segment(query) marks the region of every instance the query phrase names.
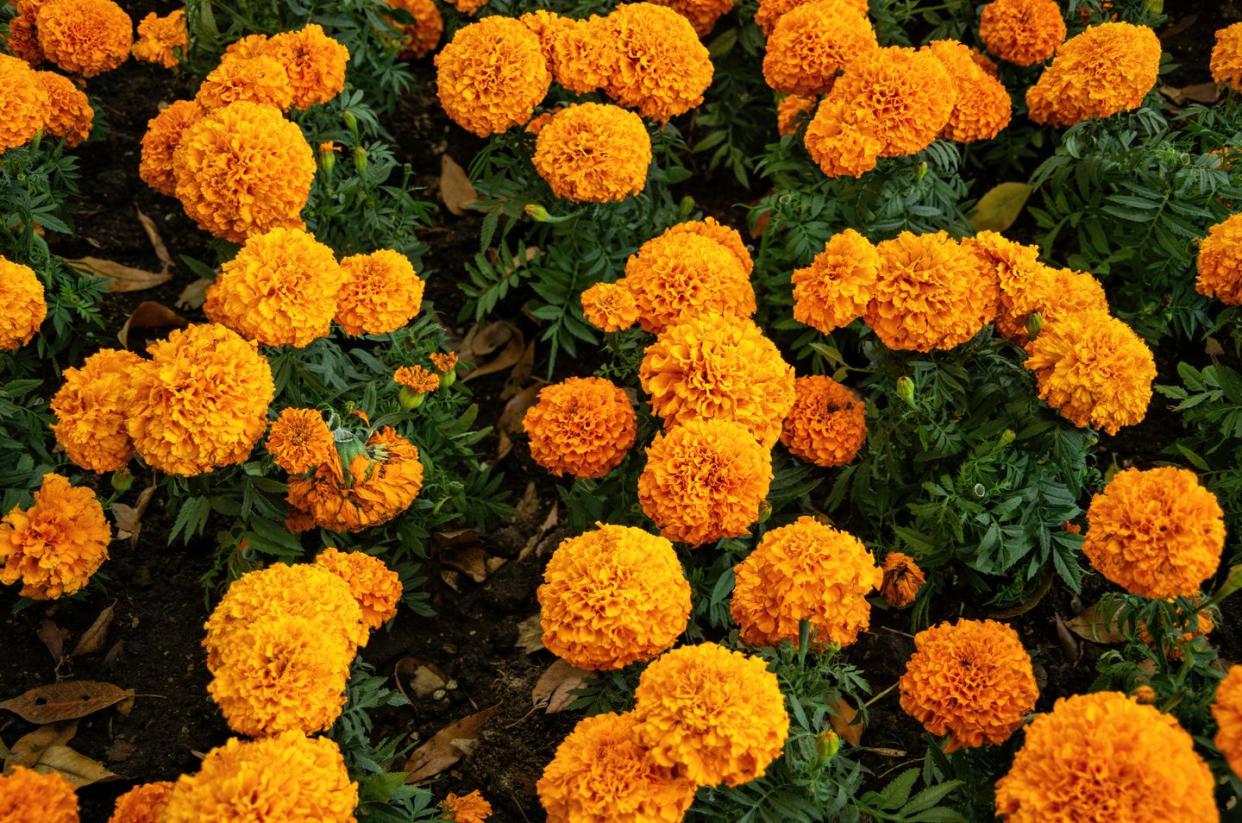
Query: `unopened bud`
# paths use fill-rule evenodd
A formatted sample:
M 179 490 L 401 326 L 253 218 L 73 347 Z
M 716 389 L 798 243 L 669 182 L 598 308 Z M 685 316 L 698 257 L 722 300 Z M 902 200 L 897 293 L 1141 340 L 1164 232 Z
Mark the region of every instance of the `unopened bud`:
M 350 111 L 346 110 L 342 115 L 342 120 L 351 133 L 357 135 L 357 125 L 358 127 L 356 116 Z
M 110 480 L 112 488 L 119 493 L 124 493 L 128 491 L 132 488 L 134 481 L 134 477 L 125 467 L 112 473 Z
M 918 164 L 916 171 L 916 179 L 921 180 L 925 177 L 928 171 L 928 164 L 925 160 Z
M 450 369 L 449 371 L 442 373 L 439 377 L 439 384 L 441 388 L 448 388 L 454 385 L 457 380 L 457 373 L 455 369 Z
M 1006 447 L 1014 442 L 1016 438 L 1016 433 L 1011 429 L 1006 429 L 1002 434 L 1000 438 L 999 445 L 1001 448 Z
M 679 204 L 679 214 L 682 218 L 687 217 L 692 213 L 695 207 L 695 201 L 693 197 L 689 195 L 685 195 L 681 200 Z
M 841 747 L 841 738 L 835 731 L 828 729 L 823 731 L 818 735 L 816 744 L 819 763 L 824 766 L 833 759 L 839 751 Z
M 528 203 L 524 208 L 525 213 L 532 219 L 538 222 L 547 222 L 550 218 L 550 214 L 544 206 L 536 203 Z
M 1026 320 L 1026 329 L 1029 340 L 1034 340 L 1039 334 L 1043 326 L 1043 317 L 1038 311 L 1030 313 Z
M 769 519 L 773 511 L 772 507 L 769 501 L 765 500 L 760 503 L 758 522 L 762 524 Z
M 1242 564 L 1231 566 L 1226 580 L 1213 598 L 1217 604 L 1240 589 L 1242 589 Z
M 366 150 L 362 147 L 356 147 L 353 153 L 354 165 L 357 172 L 361 174 L 367 170 L 368 164 L 368 158 Z
M 898 396 L 908 405 L 912 408 L 916 408 L 915 399 L 915 386 L 913 380 L 907 376 L 903 376 L 897 379 L 896 388 Z
M 1135 689 L 1133 696 L 1138 703 L 1143 704 L 1150 705 L 1155 703 L 1157 698 L 1156 692 L 1152 686 L 1144 684 Z
M 403 387 L 399 393 L 399 402 L 402 408 L 409 410 L 413 410 L 417 409 L 423 404 L 425 397 L 424 393 L 415 392 Z

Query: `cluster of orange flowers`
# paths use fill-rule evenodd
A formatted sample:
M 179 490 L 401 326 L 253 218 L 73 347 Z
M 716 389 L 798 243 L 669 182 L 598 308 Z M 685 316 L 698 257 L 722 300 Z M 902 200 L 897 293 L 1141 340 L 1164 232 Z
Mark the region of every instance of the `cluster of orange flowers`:
M 72 486 L 66 478 L 54 473 L 44 474 L 40 489 L 34 493 L 34 505 L 25 509 L 16 506 L 0 520 L 0 584 L 9 585 L 21 582 L 21 596 L 42 600 L 54 599 L 80 591 L 107 558 L 111 532 L 99 500 L 90 488 Z
M 116 69 L 129 58 L 133 41 L 133 22 L 123 8 L 112 0 L 23 0 L 18 3 L 18 16 L 13 19 L 23 21 L 11 32 L 9 45 L 12 52 L 34 65 L 46 59 L 68 73 L 88 78 Z
M 0 153 L 27 144 L 41 132 L 62 139 L 69 148 L 79 145 L 90 135 L 94 120 L 94 112 L 85 93 L 67 77 L 51 72 L 33 70 L 27 63 L 18 58 L 0 54 Z

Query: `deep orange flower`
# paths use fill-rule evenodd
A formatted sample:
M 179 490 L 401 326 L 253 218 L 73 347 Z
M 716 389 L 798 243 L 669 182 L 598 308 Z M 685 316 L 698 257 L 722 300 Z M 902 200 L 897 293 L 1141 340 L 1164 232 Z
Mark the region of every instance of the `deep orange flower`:
M 1210 68 L 1213 80 L 1219 84 L 1228 86 L 1238 92 L 1242 92 L 1242 23 L 1235 23 L 1216 31 L 1215 41 L 1210 60 Z
M 71 461 L 83 468 L 100 473 L 119 470 L 129 463 L 135 452 L 126 428 L 127 395 L 132 371 L 143 362 L 141 357 L 128 351 L 103 349 L 86 359 L 82 367 L 65 369 L 63 384 L 52 399 L 51 408 L 57 420 L 52 429 L 57 441 Z
M 956 41 L 940 40 L 930 44 L 930 51 L 948 71 L 956 92 L 956 104 L 941 134 L 946 139 L 966 143 L 991 140 L 1010 123 L 1012 106 L 1008 91 L 996 78 L 984 71 L 976 61 L 970 48 Z
M 147 130 L 142 139 L 139 175 L 152 189 L 169 196 L 176 196 L 176 182 L 174 170 L 174 153 L 187 129 L 199 121 L 205 113 L 196 102 L 189 100 L 180 100 L 172 103 L 148 122 Z
M 397 608 L 403 593 L 403 587 L 398 574 L 390 568 L 380 558 L 360 552 L 342 552 L 334 548 L 326 548 L 316 558 L 315 563 L 325 568 L 348 583 L 353 596 L 360 606 L 364 622 L 372 629 L 377 629 L 396 616 Z
M 733 10 L 733 0 L 652 0 L 659 5 L 667 6 L 687 18 L 700 38 L 705 36 L 711 32 L 719 18 Z
M 47 310 L 43 283 L 31 268 L 12 262 L 0 256 L 0 305 L 4 305 L 4 310 L 0 315 L 0 351 L 14 350 L 28 343 L 38 331 L 46 316 Z
M 133 22 L 123 8 L 111 0 L 49 0 L 38 7 L 36 26 L 40 49 L 48 60 L 67 72 L 87 77 L 92 77 L 119 67 L 129 57 L 133 32 Z
M 185 9 L 176 9 L 162 17 L 153 12 L 148 13 L 139 23 L 137 28 L 138 40 L 133 44 L 132 55 L 137 60 L 155 64 L 170 69 L 176 66 L 189 47 L 188 31 L 185 19 Z
M 833 235 L 808 267 L 795 270 L 792 276 L 794 307 L 793 318 L 827 335 L 863 316 L 872 298 L 880 268 L 880 256 L 875 246 L 853 229 L 846 229 Z
M 809 122 L 814 113 L 819 101 L 817 97 L 793 94 L 782 97 L 777 104 L 778 132 L 782 137 L 795 134 L 805 123 Z
M 638 312 L 638 321 L 645 330 L 657 334 L 682 321 L 709 312 L 744 318 L 750 317 L 756 310 L 755 295 L 747 274 L 732 251 L 716 240 L 701 233 L 671 230 L 644 243 L 626 262 L 625 276 L 620 282 L 634 297 Z
M 1054 0 L 993 0 L 982 7 L 980 18 L 979 36 L 988 51 L 1002 60 L 1021 66 L 1029 66 L 1049 60 L 1065 38 L 1067 31 L 1059 3 Z
M 432 353 L 427 356 L 437 373 L 442 376 L 455 373 L 459 358 L 456 353 L 448 352 L 444 353 Z
M 755 22 L 759 25 L 765 36 L 771 36 L 778 21 L 788 12 L 814 0 L 759 0 L 758 7 L 755 16 Z M 836 0 L 837 5 L 844 9 L 855 12 L 861 16 L 867 15 L 869 10 L 868 0 Z
M 412 23 L 398 25 L 404 37 L 402 52 L 402 57 L 413 58 L 421 58 L 434 51 L 439 42 L 444 30 L 444 22 L 438 7 L 432 0 L 387 0 L 389 7 L 406 11 L 413 19 Z
M 621 4 L 605 18 L 597 18 L 588 24 L 596 28 L 594 46 L 604 49 L 603 72 L 604 91 L 615 102 L 623 107 L 637 109 L 642 116 L 661 122 L 665 122 L 698 106 L 712 80 L 713 68 L 708 52 L 685 17 L 670 9 L 647 2 Z
M 117 798 L 113 813 L 107 823 L 161 823 L 174 785 L 173 781 L 163 781 L 137 785 Z
M 476 12 L 487 4 L 488 0 L 448 0 L 449 4 L 462 13 L 468 15 L 474 15 Z
M 87 95 L 66 77 L 52 72 L 35 72 L 38 81 L 48 96 L 49 106 L 47 114 L 46 132 L 55 137 L 64 138 L 66 146 L 74 147 L 80 144 L 89 137 L 93 125 L 94 113 L 90 105 Z
M 272 37 L 262 46 L 263 52 L 277 59 L 284 67 L 293 90 L 293 107 L 305 110 L 313 105 L 326 102 L 337 96 L 344 88 L 347 63 L 350 57 L 348 49 L 338 41 L 326 35 L 321 25 L 311 23 L 299 30 L 281 33 Z
M 290 474 L 303 474 L 331 461 L 335 447 L 331 433 L 319 410 L 289 407 L 283 410 L 272 424 L 267 440 L 267 450 L 277 465 Z
M 803 140 L 809 155 L 825 175 L 831 177 L 849 176 L 857 178 L 874 168 L 886 144 L 880 135 L 878 120 L 871 108 L 859 106 L 841 96 L 830 96 L 820 102 L 806 130 Z
M 1020 343 L 1025 342 L 1027 334 L 1025 325 L 1032 312 L 1039 312 L 1049 300 L 1053 279 L 1048 268 L 1038 261 L 1038 248 L 1012 241 L 995 232 L 983 231 L 972 237 L 964 238 L 960 241 L 963 248 L 975 257 L 987 277 L 994 277 L 998 283 L 999 296 L 995 321 L 998 331 L 1007 338 Z
M 779 18 L 769 38 L 763 63 L 764 78 L 769 86 L 778 92 L 799 95 L 820 95 L 829 91 L 838 73 L 853 61 L 878 48 L 875 32 L 865 15 L 839 0 L 814 0 L 794 8 Z
M 584 290 L 581 295 L 581 299 L 584 316 L 588 322 L 605 332 L 613 332 L 632 327 L 638 320 L 638 308 L 633 294 L 626 286 L 624 282 L 598 283 Z
M 73 785 L 58 772 L 43 773 L 18 765 L 8 775 L 0 774 L 0 820 L 15 823 L 79 823 L 79 804 Z
M 341 260 L 340 267 L 344 276 L 344 282 L 337 296 L 336 322 L 349 335 L 390 333 L 403 328 L 417 315 L 421 308 L 425 285 L 406 256 L 396 251 L 385 249 L 366 254 L 347 257 Z
M 493 810 L 491 805 L 477 789 L 465 795 L 460 796 L 454 793 L 449 793 L 440 804 L 441 808 L 447 819 L 457 823 L 484 823 L 491 818 Z
M 542 28 L 540 34 L 541 44 L 545 51 L 554 80 L 569 91 L 584 94 L 603 89 L 612 70 L 613 51 L 605 19 L 594 15 L 585 21 L 562 18 Z M 528 19 L 531 15 L 524 15 L 522 19 Z
M 26 145 L 46 125 L 51 104 L 47 91 L 39 81 L 38 76 L 25 61 L 0 53 L 0 154 L 9 149 Z
M 693 235 L 705 237 L 718 243 L 731 253 L 741 266 L 747 278 L 753 273 L 754 262 L 740 234 L 736 229 L 722 224 L 712 217 L 706 217 L 700 220 L 690 220 L 675 224 L 664 231 L 662 236 Z
M 515 19 L 494 15 L 463 27 L 435 58 L 439 99 L 449 117 L 463 128 L 480 137 L 500 133 L 529 121 L 535 108 L 547 94 L 551 81 L 551 75 L 538 38 L 527 26 Z
M 528 410 L 523 421 L 523 427 L 530 440 L 530 452 L 534 461 L 558 477 L 566 473 L 579 478 L 597 478 L 606 475 L 622 462 L 636 439 L 637 420 L 633 405 L 625 392 L 606 378 L 573 378 L 541 388 L 537 403 Z
M 1225 303 L 1235 305 L 1242 304 L 1242 214 L 1234 214 L 1209 229 L 1208 236 L 1201 241 L 1197 258 L 1198 275 L 1196 281 L 1196 290 L 1207 297 L 1215 297 Z
M 866 405 L 853 391 L 827 376 L 804 376 L 795 381 L 795 402 L 783 424 L 781 441 L 795 457 L 825 468 L 844 465 L 852 461 L 865 442 L 867 430 L 865 417 Z
M 11 55 L 25 62 L 33 68 L 39 65 L 46 59 L 39 45 L 36 25 L 38 6 L 44 0 L 17 0 L 13 3 L 18 13 L 8 21 L 9 33 L 5 46 Z
M 880 588 L 880 594 L 891 607 L 900 608 L 907 606 L 914 602 L 925 581 L 924 573 L 913 558 L 901 552 L 891 551 L 886 556 L 882 567 L 883 579 Z
M 650 137 L 639 116 L 616 106 L 593 103 L 581 103 L 559 109 L 538 133 L 533 161 L 535 169 L 548 184 L 556 196 L 577 202 L 603 203 L 621 201 L 644 190 L 652 157 Z
M 1087 119 L 1102 119 L 1117 113 L 1138 108 L 1157 80 L 1161 55 L 1160 41 L 1149 27 L 1117 22 L 1094 26 L 1067 41 L 1057 49 L 1056 57 L 1026 94 L 1029 115 L 1033 122 L 1055 126 L 1069 126 Z
M 1233 665 L 1228 670 L 1225 678 L 1218 684 L 1211 710 L 1218 727 L 1214 742 L 1216 747 L 1224 757 L 1235 774 L 1242 774 L 1242 666 Z
M 393 378 L 394 382 L 413 393 L 418 394 L 423 394 L 434 391 L 440 386 L 439 376 L 422 365 L 400 366 L 394 373 Z
M 0 522 L 0 583 L 7 585 L 22 582 L 21 596 L 39 600 L 49 600 L 80 591 L 107 558 L 111 531 L 95 493 L 89 487 L 72 487 L 67 479 L 57 474 L 49 473 L 44 475 L 40 489 L 34 493 L 34 505 L 24 510 L 15 506 Z
M 194 99 L 204 110 L 212 110 L 240 101 L 271 105 L 283 111 L 289 108 L 293 99 L 293 89 L 284 66 L 273 57 L 262 54 L 250 57 L 242 57 L 235 55 L 225 55 L 217 67 L 204 78 Z

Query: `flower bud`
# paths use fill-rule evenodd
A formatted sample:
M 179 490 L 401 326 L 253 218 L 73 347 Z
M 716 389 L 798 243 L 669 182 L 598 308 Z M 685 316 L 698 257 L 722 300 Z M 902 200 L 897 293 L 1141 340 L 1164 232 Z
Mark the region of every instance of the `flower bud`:
M 1000 438 L 999 447 L 1003 448 L 1006 447 L 1014 442 L 1016 438 L 1016 433 L 1011 429 L 1006 429 L 1002 434 Z
M 916 408 L 915 397 L 915 386 L 913 380 L 907 376 L 903 376 L 897 379 L 896 388 L 898 396 L 908 405 L 912 408 Z
M 1213 597 L 1213 602 L 1219 603 L 1232 594 L 1242 588 L 1242 564 L 1231 566 L 1225 582 Z
M 550 214 L 544 206 L 534 203 L 528 203 L 524 208 L 525 213 L 534 220 L 538 222 L 548 222 L 550 218 Z
M 403 387 L 399 393 L 399 402 L 402 408 L 409 410 L 414 410 L 419 408 L 423 403 L 425 398 L 425 394 L 411 391 L 410 389 Z
M 925 177 L 928 171 L 928 163 L 925 161 L 921 161 L 918 165 L 916 171 L 916 179 L 921 180 Z
M 686 218 L 692 213 L 695 207 L 695 201 L 693 197 L 689 195 L 685 195 L 680 201 L 678 210 L 680 218 Z
M 353 155 L 355 170 L 360 174 L 365 173 L 368 166 L 368 157 L 365 148 L 361 147 L 355 147 Z
M 1149 685 L 1144 684 L 1135 689 L 1133 696 L 1138 703 L 1149 705 L 1156 703 L 1157 695 L 1154 689 Z
M 132 488 L 134 482 L 134 478 L 127 468 L 122 468 L 112 473 L 110 480 L 111 485 L 114 490 L 119 493 L 124 493 L 128 491 Z
M 356 117 L 351 111 L 347 110 L 342 114 L 342 120 L 351 133 L 356 136 L 358 132 L 358 125 Z
M 773 511 L 772 507 L 769 501 L 765 499 L 761 502 L 759 510 L 758 523 L 762 524 L 769 519 Z
M 976 483 L 972 490 L 975 496 L 981 499 L 986 496 L 987 491 L 984 485 L 980 483 Z
M 826 729 L 818 735 L 816 745 L 817 749 L 818 761 L 821 766 L 825 765 L 831 761 L 839 751 L 841 747 L 841 738 L 836 732 L 830 729 Z
M 457 380 L 457 373 L 455 369 L 452 369 L 443 373 L 439 377 L 439 383 L 441 388 L 448 388 L 454 385 Z
M 1026 331 L 1030 340 L 1034 340 L 1039 334 L 1043 326 L 1043 317 L 1038 311 L 1030 313 L 1026 320 Z

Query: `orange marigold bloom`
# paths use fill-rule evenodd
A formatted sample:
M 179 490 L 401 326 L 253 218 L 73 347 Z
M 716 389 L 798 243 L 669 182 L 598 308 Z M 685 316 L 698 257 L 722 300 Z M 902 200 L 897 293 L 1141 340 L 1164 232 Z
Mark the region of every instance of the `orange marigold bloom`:
M 923 351 L 952 348 L 970 340 L 995 316 L 999 285 L 994 274 L 981 268 L 973 254 L 941 230 L 933 234 L 914 235 L 908 231 L 877 245 L 881 263 L 872 299 L 866 314 L 866 322 L 886 346 L 893 349 Z
M 770 452 L 755 441 L 746 428 L 738 423 L 721 419 L 692 419 L 668 428 L 665 433 L 657 435 L 647 450 L 647 463 L 638 481 L 639 501 L 644 512 L 660 529 L 664 538 L 697 546 L 725 538 L 745 535 L 760 516 L 760 509 L 768 493 L 772 476 Z
M 554 758 L 545 768 L 537 786 L 540 801 L 547 814 L 548 823 L 584 823 L 588 821 L 615 823 L 680 823 L 694 799 L 696 787 L 693 781 L 679 774 L 675 768 L 662 764 L 634 739 L 635 714 L 606 713 L 583 719 L 559 745 Z
M 275 736 L 244 742 L 234 738 L 206 755 L 197 774 L 182 776 L 176 783 L 163 819 L 164 823 L 234 823 L 239 817 L 286 823 L 353 823 L 358 799 L 358 785 L 350 781 L 344 760 L 336 743 L 327 737 L 310 738 L 291 730 Z
M 1025 717 L 1034 707 L 1038 693 L 1031 660 L 1018 635 L 1010 626 L 995 621 L 959 619 L 955 624 L 943 623 L 918 633 L 915 638 L 916 651 L 909 660 L 900 681 L 901 707 L 934 735 L 950 735 L 947 751 L 1003 743 L 1021 726 Z
M 773 646 L 785 640 L 798 641 L 801 620 L 809 620 L 813 644 L 822 648 L 832 644 L 847 647 L 869 626 L 870 606 L 866 596 L 879 587 L 883 576 L 870 551 L 855 537 L 804 515 L 791 524 L 767 531 L 753 552 L 733 569 L 736 581 L 730 612 L 740 628 L 742 640 L 752 646 Z
M 460 796 L 454 793 L 448 794 L 440 804 L 442 810 L 447 818 L 455 823 L 485 823 L 491 816 L 493 812 L 492 806 L 477 789 L 468 794 Z
M 1228 86 L 1238 92 L 1242 92 L 1242 23 L 1235 23 L 1216 31 L 1215 41 L 1210 60 L 1210 68 L 1213 80 L 1219 84 Z
M 435 59 L 439 100 L 448 116 L 461 127 L 480 137 L 500 133 L 529 121 L 535 108 L 547 94 L 551 81 L 551 75 L 538 38 L 527 26 L 515 19 L 499 16 L 492 16 L 461 28 Z
M 133 32 L 133 22 L 123 8 L 112 0 L 49 0 L 41 5 L 37 13 L 36 24 L 39 46 L 46 58 L 63 70 L 86 77 L 92 77 L 119 67 L 129 57 Z
M 283 410 L 272 424 L 267 440 L 267 450 L 277 465 L 290 474 L 304 474 L 332 460 L 335 447 L 331 431 L 318 410 L 289 407 Z
M 863 316 L 872 298 L 880 268 L 880 256 L 875 246 L 854 229 L 846 229 L 833 235 L 808 267 L 795 270 L 792 276 L 794 307 L 793 318 L 827 335 Z
M 604 377 L 572 378 L 540 389 L 537 403 L 528 410 L 523 421 L 523 427 L 530 440 L 530 452 L 534 461 L 558 477 L 566 473 L 578 478 L 599 478 L 607 474 L 622 462 L 635 441 L 637 432 L 637 419 L 632 403 L 623 390 Z
M 1040 283 L 1036 290 L 1044 295 L 1037 308 L 1044 321 L 1054 321 L 1066 315 L 1087 311 L 1108 312 L 1107 297 L 1102 283 L 1089 273 L 1073 271 L 1069 269 L 1053 269 L 1042 266 L 1035 277 Z M 1027 341 L 1027 333 L 1024 325 L 1020 333 L 1011 338 L 1024 346 Z
M 417 315 L 421 308 L 425 285 L 406 256 L 393 250 L 384 249 L 369 254 L 346 257 L 339 264 L 345 280 L 337 297 L 336 321 L 346 333 L 352 335 L 389 333 L 403 328 Z
M 683 16 L 691 23 L 697 35 L 701 38 L 710 33 L 720 17 L 730 12 L 733 8 L 733 0 L 653 0 L 656 4 L 669 7 Z
M 38 66 L 46 59 L 39 45 L 36 26 L 37 6 L 32 2 L 18 0 L 14 4 L 17 8 L 17 14 L 8 21 L 9 31 L 5 45 L 11 55 L 25 62 L 32 67 Z
M 689 584 L 672 544 L 666 539 L 632 527 L 599 524 L 596 529 L 560 542 L 545 570 L 542 584 L 538 590 L 544 647 L 577 668 L 592 670 L 620 669 L 634 662 L 650 660 L 671 647 L 686 628 L 691 605 Z
M 685 319 L 709 312 L 744 318 L 750 317 L 756 310 L 755 295 L 747 274 L 735 255 L 724 245 L 704 235 L 683 231 L 669 231 L 646 242 L 627 260 L 624 279 L 620 282 L 633 296 L 637 306 L 639 324 L 647 331 L 657 334 Z
M 1059 3 L 1054 0 L 994 0 L 983 6 L 980 18 L 979 36 L 987 50 L 1000 59 L 1019 66 L 1030 66 L 1050 59 L 1065 39 L 1067 31 Z
M 788 733 L 789 720 L 777 679 L 764 660 L 733 651 L 713 642 L 677 648 L 652 663 L 642 674 L 635 695 L 635 739 L 649 749 L 651 758 L 660 766 L 675 767 L 700 786 L 715 786 L 723 781 L 732 787 L 763 776 L 770 763 L 780 756 Z
M 488 0 L 448 0 L 449 4 L 462 13 L 468 15 L 474 15 L 476 12 L 487 4 Z
M 283 111 L 289 108 L 293 99 L 293 89 L 284 66 L 273 57 L 265 55 L 242 57 L 235 55 L 225 55 L 217 66 L 204 78 L 194 99 L 204 110 L 213 110 L 235 102 L 243 101 L 271 105 Z
M 584 290 L 581 295 L 581 299 L 584 316 L 588 322 L 605 332 L 614 332 L 631 327 L 637 322 L 639 316 L 637 304 L 633 294 L 623 281 L 614 283 L 598 283 Z
M 738 261 L 748 278 L 754 269 L 754 262 L 739 232 L 733 228 L 722 224 L 712 217 L 706 217 L 700 220 L 685 221 L 674 225 L 664 231 L 662 236 L 691 235 L 701 236 L 715 241 L 731 253 Z
M 387 0 L 389 7 L 406 11 L 413 19 L 412 23 L 396 23 L 404 38 L 401 56 L 408 58 L 421 58 L 432 52 L 438 45 L 444 29 L 443 17 L 433 0 Z
M 1117 113 L 1138 108 L 1157 80 L 1162 46 L 1150 27 L 1117 22 L 1094 26 L 1065 42 L 1057 51 L 1056 57 L 1026 94 L 1029 116 L 1034 122 L 1054 126 L 1069 126 L 1087 119 L 1102 119 Z
M 151 188 L 167 196 L 176 196 L 176 182 L 174 170 L 174 155 L 184 133 L 204 116 L 205 112 L 195 101 L 181 100 L 172 103 L 148 122 L 147 130 L 142 139 L 139 175 Z
M 595 46 L 605 49 L 604 91 L 615 102 L 627 108 L 635 108 L 643 116 L 663 123 L 698 106 L 712 80 L 713 68 L 707 49 L 701 42 L 687 19 L 671 9 L 647 1 L 620 5 L 607 16 L 591 23 L 597 30 Z
M 793 94 L 782 97 L 777 105 L 778 132 L 782 137 L 795 134 L 802 125 L 811 119 L 819 102 L 817 97 Z
M 50 135 L 64 139 L 66 146 L 74 147 L 80 144 L 89 137 L 93 126 L 94 112 L 90 105 L 87 95 L 66 77 L 52 72 L 35 72 L 38 81 L 48 96 L 49 104 L 47 115 L 46 131 Z
M 1225 678 L 1217 686 L 1214 702 L 1211 708 L 1212 714 L 1219 727 L 1214 740 L 1215 745 L 1224 757 L 1235 774 L 1242 774 L 1242 666 L 1234 665 L 1229 668 Z
M 1045 324 L 1037 338 L 1026 345 L 1028 356 L 1025 365 L 1037 378 L 1039 395 L 1061 415 L 1079 427 L 1093 426 L 1114 435 L 1121 427 L 1138 424 L 1145 417 L 1156 373 L 1153 353 L 1131 327 L 1099 310 L 1060 315 L 1054 322 Z
M 338 41 L 326 35 L 321 25 L 311 23 L 301 29 L 277 34 L 261 45 L 263 52 L 277 59 L 284 67 L 293 90 L 293 107 L 305 110 L 313 105 L 326 102 L 337 96 L 344 88 L 347 63 L 350 57 L 348 49 Z
M 788 12 L 814 0 L 759 0 L 758 8 L 754 18 L 766 37 L 771 35 L 778 21 Z M 833 0 L 834 4 L 841 9 L 854 12 L 861 16 L 866 16 L 868 12 L 868 0 Z
M 865 403 L 849 388 L 826 376 L 804 376 L 795 381 L 795 402 L 783 425 L 781 441 L 793 455 L 805 461 L 827 468 L 845 465 L 854 459 L 866 439 Z
M 82 468 L 101 473 L 119 470 L 129 463 L 135 452 L 126 428 L 127 395 L 132 372 L 143 364 L 142 357 L 127 351 L 103 349 L 85 359 L 82 367 L 65 369 L 63 384 L 51 401 L 51 408 L 58 421 L 51 427 L 57 441 L 71 461 Z
M 1059 699 L 1050 713 L 1038 715 L 1025 731 L 1025 741 L 1008 774 L 997 782 L 996 809 L 1009 823 L 1047 823 L 1054 821 L 1157 820 L 1211 823 L 1220 819 L 1213 797 L 1214 782 L 1209 768 L 1194 750 L 1192 737 L 1170 716 L 1149 705 L 1142 705 L 1118 692 L 1099 692 Z
M 665 428 L 694 419 L 725 419 L 743 424 L 766 449 L 778 441 L 782 423 L 795 401 L 794 371 L 782 358 L 778 349 L 750 319 L 707 312 L 666 329 L 646 350 L 639 372 L 642 389 L 650 395 L 652 410 L 664 420 Z
M 67 479 L 57 474 L 49 473 L 44 475 L 40 489 L 34 493 L 34 505 L 24 510 L 15 506 L 0 522 L 0 583 L 7 585 L 22 582 L 21 596 L 39 600 L 50 600 L 80 591 L 107 558 L 111 531 L 95 493 L 89 487 L 72 487 Z
M 803 140 L 809 155 L 825 175 L 830 177 L 849 176 L 857 178 L 874 168 L 885 144 L 880 136 L 877 118 L 870 109 L 858 106 L 842 97 L 830 97 L 821 101 L 805 132 Z
M 1234 214 L 1209 229 L 1208 236 L 1201 241 L 1197 258 L 1197 268 L 1196 291 L 1208 297 L 1215 297 L 1225 303 L 1236 305 L 1242 304 L 1242 214 Z
M 924 573 L 913 558 L 901 552 L 892 551 L 887 554 L 882 567 L 883 579 L 880 588 L 880 594 L 891 607 L 902 608 L 913 603 L 925 582 Z
M 999 290 L 999 296 L 995 321 L 997 329 L 1008 339 L 1020 342 L 1026 341 L 1026 322 L 1031 313 L 1041 310 L 1050 297 L 1049 291 L 1053 283 L 1049 268 L 1038 261 L 1038 247 L 1012 241 L 993 231 L 981 231 L 976 236 L 961 239 L 961 246 L 977 260 L 985 276 L 996 279 Z
M 276 228 L 261 234 L 251 235 L 234 258 L 222 265 L 218 276 L 207 290 L 204 311 L 209 319 L 226 325 L 249 339 L 271 346 L 290 345 L 301 348 L 330 333 L 332 319 L 337 311 L 337 294 L 346 278 L 331 249 L 301 229 Z
M 46 316 L 47 310 L 43 283 L 31 268 L 21 264 L 12 262 L 0 255 L 0 305 L 4 305 L 4 310 L 0 315 L 0 351 L 14 350 L 28 343 L 38 331 Z
M 594 103 L 582 103 L 559 109 L 538 133 L 533 161 L 535 169 L 548 184 L 555 195 L 577 202 L 603 203 L 620 201 L 642 192 L 645 187 L 652 154 L 650 137 L 639 116 L 616 106 Z
M 448 352 L 450 353 L 430 353 L 428 357 L 437 373 L 443 376 L 455 372 L 459 359 L 456 353 Z
M 148 348 L 151 359 L 135 366 L 131 373 L 131 394 L 127 396 L 127 430 L 139 456 L 151 467 L 170 474 L 192 476 L 244 462 L 267 427 L 267 409 L 275 393 L 270 365 L 253 344 L 221 325 L 208 323 L 173 331 L 166 340 L 153 343 Z
M 560 17 L 558 22 L 545 21 L 537 30 L 554 80 L 568 90 L 581 94 L 597 91 L 605 86 L 608 74 L 612 71 L 612 44 L 605 19 L 594 15 L 588 20 L 575 20 Z M 524 15 L 526 21 L 532 15 Z
M 382 559 L 360 552 L 342 552 L 334 548 L 326 548 L 317 556 L 315 562 L 341 578 L 349 584 L 352 595 L 358 601 L 365 623 L 372 629 L 378 629 L 395 616 L 403 591 L 399 575 L 388 567 Z
M 189 47 L 188 31 L 185 19 L 185 9 L 175 9 L 165 16 L 159 16 L 154 12 L 148 13 L 139 23 L 137 28 L 138 40 L 133 44 L 132 55 L 136 60 L 155 64 L 170 69 L 176 66 Z
M 439 388 L 440 382 L 438 375 L 421 365 L 401 366 L 394 372 L 393 379 L 398 385 L 417 394 L 422 394 L 434 391 Z
M 107 823 L 161 823 L 174 785 L 173 781 L 162 781 L 138 785 L 117 798 L 113 813 Z
M 1083 540 L 1083 551 L 1094 568 L 1112 582 L 1148 599 L 1198 595 L 1202 582 L 1216 571 L 1226 538 L 1222 510 L 1214 494 L 1202 486 L 1193 471 L 1172 467 L 1162 467 L 1143 471 L 1131 467 L 1114 475 L 1103 491 L 1093 497 L 1088 512 L 1088 527 Z
M 79 805 L 74 786 L 58 772 L 43 773 L 18 765 L 9 775 L 0 774 L 0 820 L 13 823 L 79 823 Z
M 866 17 L 839 0 L 814 0 L 794 8 L 779 18 L 768 41 L 763 64 L 764 77 L 768 85 L 778 92 L 799 95 L 818 95 L 826 93 L 832 86 L 838 73 L 854 60 L 878 48 L 875 32 Z
M 994 77 L 984 71 L 975 60 L 970 48 L 956 41 L 940 40 L 930 44 L 930 51 L 948 71 L 956 92 L 956 104 L 941 134 L 944 138 L 958 142 L 967 143 L 993 139 L 1010 123 L 1012 105 L 1008 90 Z
M 51 102 L 47 91 L 34 72 L 26 62 L 15 57 L 0 54 L 0 154 L 9 149 L 26 145 L 46 125 L 50 111 Z

